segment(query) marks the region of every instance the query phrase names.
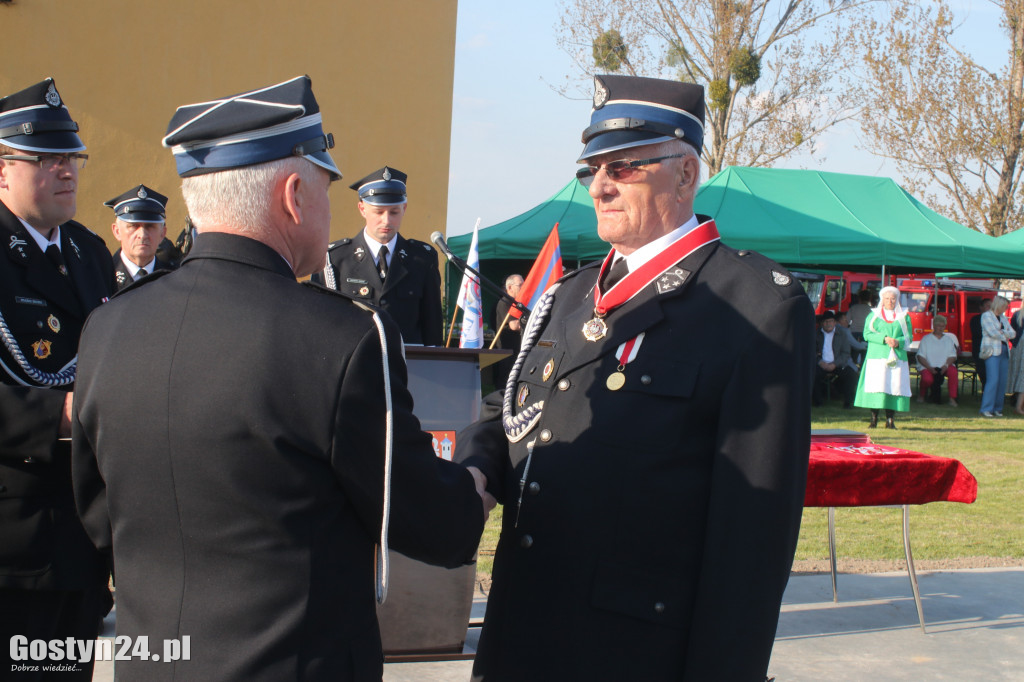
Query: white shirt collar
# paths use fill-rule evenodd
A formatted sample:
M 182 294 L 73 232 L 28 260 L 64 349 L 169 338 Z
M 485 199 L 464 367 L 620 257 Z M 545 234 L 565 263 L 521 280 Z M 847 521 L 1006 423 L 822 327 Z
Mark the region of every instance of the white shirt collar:
M 138 271 L 144 267 L 149 275 L 155 270 L 155 256 L 150 262 L 144 266 L 138 266 L 127 258 L 122 250 L 120 254 L 120 258 L 131 275 L 133 279 L 138 277 Z
M 60 230 L 59 226 L 53 229 L 49 240 L 35 228 L 19 217 L 19 220 L 27 230 L 42 251 L 45 252 L 47 248 L 50 244 L 56 244 L 59 250 L 61 245 Z
M 370 236 L 364 227 L 363 237 L 372 255 L 375 263 L 379 260 L 378 255 L 379 251 L 382 246 L 387 246 L 389 255 L 388 260 L 388 264 L 390 264 L 391 258 L 394 254 L 397 241 L 398 234 L 397 232 L 387 244 L 382 244 Z
M 698 218 L 694 215 L 681 226 L 669 233 L 644 245 L 626 257 L 629 272 L 633 272 L 663 251 L 668 245 L 699 226 Z M 613 262 L 622 256 L 616 251 Z

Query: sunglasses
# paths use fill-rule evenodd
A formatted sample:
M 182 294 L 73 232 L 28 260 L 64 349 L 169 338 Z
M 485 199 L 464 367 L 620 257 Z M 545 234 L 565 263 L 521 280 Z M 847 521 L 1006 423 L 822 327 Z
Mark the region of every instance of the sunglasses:
M 60 154 L 20 155 L 0 155 L 0 159 L 11 161 L 19 161 L 36 163 L 42 170 L 51 172 L 63 166 L 73 166 L 78 169 L 84 168 L 89 157 L 88 154 L 80 153 L 66 153 Z
M 597 173 L 603 168 L 609 177 L 616 182 L 627 183 L 639 182 L 641 175 L 639 169 L 644 166 L 660 163 L 664 160 L 684 157 L 683 153 L 640 160 L 616 160 L 600 166 L 584 166 L 576 172 L 577 179 L 585 187 L 590 187 Z

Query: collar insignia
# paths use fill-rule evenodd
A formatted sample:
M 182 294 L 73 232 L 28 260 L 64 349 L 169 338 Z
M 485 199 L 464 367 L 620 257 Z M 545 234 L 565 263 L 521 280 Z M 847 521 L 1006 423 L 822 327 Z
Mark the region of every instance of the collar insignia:
M 663 294 L 673 291 L 683 285 L 691 272 L 681 268 L 676 268 L 662 274 L 656 281 L 656 287 L 659 294 Z
M 25 249 L 27 242 L 24 240 L 19 238 L 13 234 L 10 238 L 9 250 L 16 255 L 23 261 L 29 261 L 29 256 Z
M 791 282 L 791 277 L 788 275 L 774 270 L 771 272 L 774 283 L 779 286 L 788 286 Z
M 77 259 L 81 260 L 82 256 L 79 248 L 73 239 L 69 237 L 68 241 L 75 253 Z

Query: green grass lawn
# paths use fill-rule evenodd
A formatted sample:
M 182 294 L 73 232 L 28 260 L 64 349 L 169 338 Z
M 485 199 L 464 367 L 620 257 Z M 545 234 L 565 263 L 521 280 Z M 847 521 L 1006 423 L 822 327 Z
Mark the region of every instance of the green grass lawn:
M 980 395 L 971 395 L 969 386 L 966 395 L 961 396 L 959 408 L 911 402 L 911 412 L 896 414 L 896 430 L 867 429 L 869 411 L 862 409 L 842 410 L 838 400 L 812 411 L 812 428 L 849 429 L 869 434 L 873 442 L 924 453 L 960 459 L 978 480 L 978 499 L 974 504 L 934 503 L 911 507 L 910 519 L 914 560 L 990 557 L 1024 559 L 1024 418 L 1013 413 L 1012 403 L 1007 403 L 1003 419 L 986 419 L 979 416 Z M 836 535 L 838 559 L 903 560 L 900 510 L 885 508 L 841 508 L 836 510 Z M 827 509 L 807 508 L 804 512 L 796 560 L 828 560 Z M 489 574 L 500 527 L 501 507 L 492 512 L 479 547 L 478 573 Z

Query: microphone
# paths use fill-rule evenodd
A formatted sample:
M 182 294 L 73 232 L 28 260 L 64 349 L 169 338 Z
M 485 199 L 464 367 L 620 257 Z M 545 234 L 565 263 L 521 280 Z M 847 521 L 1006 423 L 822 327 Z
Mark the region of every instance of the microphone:
M 430 240 L 434 243 L 450 261 L 454 256 L 445 241 L 443 234 L 439 231 L 434 231 L 430 236 Z
M 440 231 L 435 231 L 430 234 L 430 239 L 453 265 L 464 274 L 469 273 L 473 275 L 477 282 L 488 287 L 494 293 L 520 311 L 524 320 L 529 313 L 528 309 L 509 295 L 504 288 L 493 283 L 466 262 L 451 251 L 446 242 L 443 235 Z

